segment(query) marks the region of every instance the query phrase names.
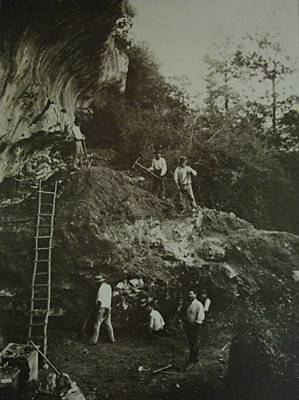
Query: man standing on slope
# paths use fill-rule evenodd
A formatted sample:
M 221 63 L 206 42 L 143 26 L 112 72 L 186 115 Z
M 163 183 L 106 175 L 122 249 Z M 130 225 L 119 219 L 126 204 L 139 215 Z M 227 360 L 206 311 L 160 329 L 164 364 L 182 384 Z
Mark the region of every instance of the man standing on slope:
M 167 170 L 167 166 L 165 158 L 162 157 L 162 153 L 160 149 L 156 149 L 154 157 L 152 161 L 152 164 L 148 171 L 152 171 L 156 176 L 157 174 L 157 178 L 154 177 L 152 189 L 153 193 L 154 194 L 163 199 L 165 199 L 165 177 Z
M 86 146 L 85 143 L 85 137 L 82 133 L 80 129 L 80 124 L 77 118 L 74 122 L 74 125 L 72 129 L 73 136 L 75 143 L 75 150 L 73 158 L 73 168 L 78 170 L 81 165 L 82 167 L 83 158 L 87 156 L 85 153 Z
M 194 366 L 199 360 L 199 343 L 201 330 L 201 326 L 205 318 L 205 314 L 203 305 L 197 298 L 195 290 L 189 290 L 189 298 L 190 302 L 187 308 L 186 313 L 184 320 L 184 328 L 187 338 L 189 346 L 189 364 L 188 369 Z
M 175 170 L 174 175 L 174 180 L 180 194 L 180 203 L 183 208 L 184 197 L 187 197 L 190 202 L 192 209 L 192 211 L 196 211 L 197 207 L 193 192 L 192 185 L 192 176 L 197 176 L 197 172 L 187 165 L 187 159 L 184 155 L 179 158 L 179 164 Z
M 95 322 L 93 335 L 91 339 L 91 344 L 97 344 L 99 336 L 100 328 L 103 322 L 104 322 L 107 327 L 109 339 L 111 343 L 115 343 L 114 333 L 111 321 L 111 308 L 112 290 L 111 286 L 104 281 L 106 280 L 101 274 L 95 277 L 96 284 L 97 283 L 100 285 L 97 293 L 96 303 L 97 307 L 97 314 Z

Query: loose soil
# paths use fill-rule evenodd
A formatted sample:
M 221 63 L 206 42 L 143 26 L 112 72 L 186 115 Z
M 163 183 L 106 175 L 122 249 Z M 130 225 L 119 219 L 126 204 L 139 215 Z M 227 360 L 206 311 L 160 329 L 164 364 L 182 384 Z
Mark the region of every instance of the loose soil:
M 223 399 L 224 391 L 222 378 L 225 372 L 228 355 L 228 348 L 222 353 L 223 361 L 219 359 L 220 351 L 230 339 L 230 328 L 218 327 L 212 324 L 203 328 L 203 336 L 200 353 L 201 357 L 201 364 L 186 372 L 185 368 L 188 357 L 188 346 L 183 332 L 179 331 L 151 341 L 137 333 L 122 332 L 116 331 L 116 342 L 111 344 L 104 341 L 95 346 L 88 344 L 87 338 L 82 339 L 72 338 L 70 334 L 59 332 L 50 332 L 50 339 L 49 356 L 55 365 L 68 374 L 75 380 L 88 400 L 113 399 L 135 400 L 140 399 L 191 399 Z M 177 374 L 138 372 L 138 366 L 154 370 L 169 364 L 174 365 L 169 371 Z

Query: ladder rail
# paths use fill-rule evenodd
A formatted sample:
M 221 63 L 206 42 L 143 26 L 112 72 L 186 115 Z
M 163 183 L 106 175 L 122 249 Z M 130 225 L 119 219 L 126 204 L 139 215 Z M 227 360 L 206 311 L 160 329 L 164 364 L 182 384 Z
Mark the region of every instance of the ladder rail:
M 34 305 L 35 289 L 34 285 L 35 285 L 36 274 L 37 268 L 37 263 L 34 263 L 31 288 L 31 300 L 30 315 L 29 330 L 28 334 L 29 338 L 31 337 L 32 333 L 32 327 L 34 315 Z M 37 219 L 36 226 L 35 247 L 35 258 L 37 261 L 38 257 L 38 252 L 37 248 L 38 242 L 37 238 L 39 233 L 40 218 L 41 202 L 41 189 L 42 189 L 41 185 L 41 181 L 39 181 L 38 198 L 38 202 Z
M 41 181 L 39 181 L 37 216 L 35 240 L 35 251 L 33 272 L 32 281 L 32 288 L 30 312 L 30 319 L 28 337 L 29 340 L 37 335 L 33 335 L 33 328 L 43 327 L 43 336 L 40 334 L 37 336 L 43 339 L 43 350 L 45 355 L 47 351 L 47 331 L 51 306 L 51 278 L 53 241 L 56 205 L 58 182 L 55 180 L 54 191 L 52 192 L 43 190 Z M 44 227 L 44 217 L 47 217 L 49 222 L 46 224 L 50 231 L 45 236 L 45 233 L 40 234 L 41 229 Z M 43 203 L 43 194 L 47 195 L 52 194 L 52 203 L 49 203 L 49 199 Z M 47 207 L 51 207 L 51 211 L 46 213 L 42 211 L 43 206 L 45 203 Z M 37 308 L 37 302 L 39 305 L 42 300 L 44 305 Z M 40 321 L 36 322 L 37 318 L 43 318 L 43 322 Z M 40 293 L 39 289 L 44 290 L 43 294 Z M 44 265 L 42 272 L 40 270 L 42 265 Z M 41 259 L 40 256 L 40 252 L 43 252 Z M 42 275 L 44 280 L 40 281 Z M 45 269 L 46 263 L 47 264 L 46 271 Z M 40 280 L 36 280 L 38 276 Z M 42 312 L 42 317 L 40 315 Z
M 52 213 L 50 225 L 49 251 L 48 255 L 49 259 L 48 266 L 48 292 L 47 311 L 45 316 L 44 335 L 44 354 L 47 354 L 47 331 L 49 319 L 49 315 L 51 307 L 51 278 L 52 280 L 51 274 L 52 270 L 51 266 L 52 252 L 53 246 L 54 224 L 56 206 L 57 188 L 57 181 L 55 181 L 54 193 L 53 198 L 52 209 Z

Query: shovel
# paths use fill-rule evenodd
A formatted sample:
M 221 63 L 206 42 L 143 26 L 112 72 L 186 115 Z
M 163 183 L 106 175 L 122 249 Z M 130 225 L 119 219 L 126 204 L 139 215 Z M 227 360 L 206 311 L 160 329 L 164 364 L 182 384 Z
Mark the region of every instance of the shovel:
M 53 363 L 45 356 L 35 344 L 32 340 L 30 343 L 38 353 L 54 371 L 57 375 L 58 377 L 63 378 L 67 381 L 70 387 L 63 393 L 60 393 L 59 397 L 63 400 L 86 400 L 84 396 L 81 392 L 79 388 L 77 387 L 76 383 L 72 381 L 68 375 L 63 373 L 55 367 Z

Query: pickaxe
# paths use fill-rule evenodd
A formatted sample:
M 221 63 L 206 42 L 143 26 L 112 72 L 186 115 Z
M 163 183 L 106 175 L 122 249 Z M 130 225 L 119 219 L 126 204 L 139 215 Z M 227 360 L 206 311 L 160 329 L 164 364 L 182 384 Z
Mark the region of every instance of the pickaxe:
M 165 366 L 155 370 L 151 373 L 156 374 L 158 373 L 166 370 L 172 367 L 172 364 L 169 364 Z
M 142 372 L 150 372 L 153 370 L 146 368 L 142 367 L 144 366 L 139 366 L 137 369 L 137 370 L 139 373 Z
M 139 160 L 141 157 L 139 156 L 135 161 L 132 167 L 132 169 L 134 169 L 136 165 L 140 167 L 140 168 L 144 170 L 148 173 L 150 174 L 157 179 L 161 179 L 162 178 L 151 171 L 148 168 L 144 167 L 140 162 L 139 164 Z
M 146 368 L 142 367 L 144 366 L 139 366 L 137 369 L 138 372 L 152 372 L 152 374 L 156 374 L 162 372 L 163 372 L 171 368 L 172 366 L 172 364 L 168 364 L 168 365 L 162 367 L 155 370 L 150 369 Z

